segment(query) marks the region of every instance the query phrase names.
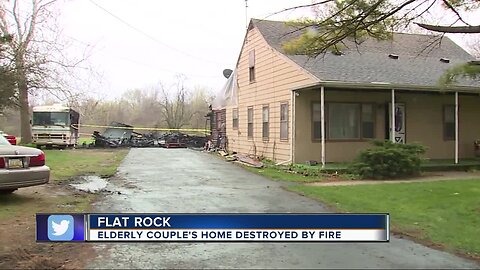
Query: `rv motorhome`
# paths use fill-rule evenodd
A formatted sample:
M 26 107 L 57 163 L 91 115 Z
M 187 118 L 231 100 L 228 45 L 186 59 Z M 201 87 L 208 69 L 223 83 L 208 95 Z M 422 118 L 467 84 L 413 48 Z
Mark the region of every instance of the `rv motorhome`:
M 33 108 L 32 127 L 32 142 L 39 148 L 43 146 L 50 148 L 53 146 L 64 148 L 77 145 L 78 135 L 79 113 L 68 107 L 56 104 L 57 105 L 41 106 L 37 106 Z

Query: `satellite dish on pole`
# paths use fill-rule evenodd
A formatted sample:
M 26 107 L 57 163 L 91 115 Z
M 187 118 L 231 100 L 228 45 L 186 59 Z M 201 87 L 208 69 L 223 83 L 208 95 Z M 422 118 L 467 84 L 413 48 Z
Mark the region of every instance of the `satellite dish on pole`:
M 224 77 L 228 79 L 231 75 L 233 72 L 231 69 L 224 69 L 223 72 Z

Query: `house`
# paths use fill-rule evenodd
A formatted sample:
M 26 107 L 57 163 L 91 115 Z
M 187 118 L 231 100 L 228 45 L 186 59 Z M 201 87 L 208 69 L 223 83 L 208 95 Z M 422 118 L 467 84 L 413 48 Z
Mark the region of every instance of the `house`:
M 351 161 L 360 151 L 369 147 L 372 139 L 386 139 L 401 143 L 421 143 L 428 147 L 426 157 L 434 159 L 454 159 L 474 157 L 474 141 L 480 138 L 480 82 L 463 80 L 453 86 L 439 87 L 438 80 L 446 70 L 460 63 L 472 62 L 474 58 L 448 38 L 429 35 L 395 33 L 392 40 L 382 41 L 370 39 L 357 46 L 348 46 L 339 53 L 328 52 L 315 58 L 304 55 L 288 55 L 282 48 L 283 43 L 300 34 L 293 26 L 283 22 L 251 19 L 236 66 L 237 77 L 236 102 L 225 107 L 228 150 L 267 158 L 280 163 L 302 163 L 308 160 L 315 160 L 323 163 Z M 395 123 L 395 129 L 391 129 L 391 123 Z

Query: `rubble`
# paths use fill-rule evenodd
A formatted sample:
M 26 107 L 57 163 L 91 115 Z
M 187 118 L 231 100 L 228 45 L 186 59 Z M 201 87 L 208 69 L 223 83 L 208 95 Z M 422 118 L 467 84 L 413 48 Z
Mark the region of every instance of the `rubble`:
M 208 139 L 206 136 L 193 136 L 186 134 L 178 132 L 172 133 L 167 133 L 160 136 L 158 142 L 160 147 L 171 148 L 187 148 L 185 147 L 194 148 L 203 148 L 205 145 Z
M 245 154 L 234 154 L 236 155 L 232 155 L 237 159 L 235 160 L 245 165 L 257 168 L 261 168 L 265 165 L 263 163 Z
M 128 147 L 154 147 L 177 148 L 185 148 L 189 147 L 198 148 L 203 148 L 208 139 L 206 136 L 194 136 L 178 132 L 172 132 L 161 134 L 158 132 L 140 133 L 133 131 L 134 127 L 123 123 L 116 122 L 112 122 L 109 128 L 106 129 L 102 135 L 99 131 L 94 131 L 93 136 L 94 142 L 89 145 L 84 144 L 83 147 L 96 147 L 105 148 Z

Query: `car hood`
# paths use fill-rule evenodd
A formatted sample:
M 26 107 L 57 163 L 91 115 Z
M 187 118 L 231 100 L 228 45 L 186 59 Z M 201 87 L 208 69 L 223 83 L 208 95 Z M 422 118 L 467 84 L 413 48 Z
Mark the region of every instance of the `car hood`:
M 21 146 L 9 145 L 0 145 L 0 156 L 18 155 L 19 156 L 36 156 L 41 154 L 42 152 L 41 150 L 34 148 Z

